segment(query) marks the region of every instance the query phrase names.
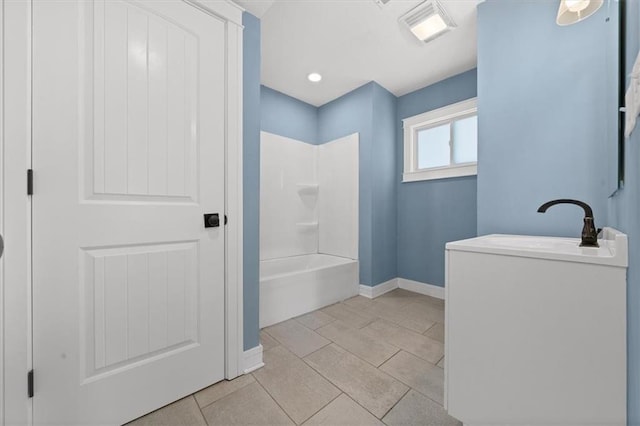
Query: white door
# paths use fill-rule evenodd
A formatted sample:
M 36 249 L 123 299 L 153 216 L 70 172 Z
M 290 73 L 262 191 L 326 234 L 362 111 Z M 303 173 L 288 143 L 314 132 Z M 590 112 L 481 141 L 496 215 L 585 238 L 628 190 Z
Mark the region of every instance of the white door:
M 58 0 L 33 2 L 33 160 L 35 187 L 33 201 L 33 358 L 35 375 L 34 424 L 119 424 L 139 416 L 224 378 L 224 226 L 204 229 L 203 213 L 224 213 L 225 63 L 225 22 L 181 1 Z

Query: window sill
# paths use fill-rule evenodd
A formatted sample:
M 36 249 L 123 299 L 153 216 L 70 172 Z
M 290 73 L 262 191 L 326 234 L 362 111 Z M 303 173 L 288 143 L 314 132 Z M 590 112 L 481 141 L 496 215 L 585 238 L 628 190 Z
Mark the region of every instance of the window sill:
M 471 163 L 467 164 L 435 168 L 403 173 L 403 183 L 420 181 L 441 179 L 477 175 L 477 163 Z

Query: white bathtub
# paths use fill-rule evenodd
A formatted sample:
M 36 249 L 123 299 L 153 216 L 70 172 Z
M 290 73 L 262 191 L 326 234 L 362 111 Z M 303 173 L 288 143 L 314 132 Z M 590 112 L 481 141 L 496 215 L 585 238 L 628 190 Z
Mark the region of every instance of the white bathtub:
M 359 279 L 358 262 L 354 260 L 340 257 L 320 254 L 314 254 L 260 261 L 260 327 L 262 328 L 312 311 L 348 298 L 357 295 L 359 290 Z

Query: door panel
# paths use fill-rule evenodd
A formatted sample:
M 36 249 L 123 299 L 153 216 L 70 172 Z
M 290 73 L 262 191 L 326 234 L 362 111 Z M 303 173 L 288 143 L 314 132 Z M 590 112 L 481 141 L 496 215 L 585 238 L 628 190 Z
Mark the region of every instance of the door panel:
M 34 368 L 36 372 L 34 423 L 81 424 L 114 424 L 126 422 L 224 378 L 224 228 L 203 228 L 203 213 L 224 212 L 225 65 L 225 23 L 181 1 L 68 0 L 33 3 L 33 159 L 36 192 L 33 199 L 33 244 Z
M 197 192 L 196 132 L 194 128 L 197 123 L 198 45 L 200 40 L 189 31 L 157 15 L 123 2 L 95 3 L 94 58 L 94 101 L 95 113 L 93 147 L 93 158 L 86 158 L 89 167 L 88 176 L 92 181 L 93 193 L 87 194 L 96 198 L 112 198 L 135 199 L 135 195 L 160 196 L 170 199 L 195 199 Z
M 193 242 L 85 250 L 81 265 L 83 272 L 85 297 L 84 302 L 85 326 L 86 380 L 106 371 L 125 367 L 167 351 L 198 343 L 198 321 L 199 307 L 197 302 L 198 242 Z

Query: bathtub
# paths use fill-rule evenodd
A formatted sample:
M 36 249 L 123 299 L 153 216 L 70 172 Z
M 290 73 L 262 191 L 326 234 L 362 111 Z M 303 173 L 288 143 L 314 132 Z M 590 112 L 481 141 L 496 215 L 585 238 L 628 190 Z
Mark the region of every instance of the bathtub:
M 356 260 L 321 254 L 313 254 L 260 261 L 260 328 L 268 326 L 312 311 L 348 298 L 357 295 L 359 291 L 359 275 L 358 264 Z

